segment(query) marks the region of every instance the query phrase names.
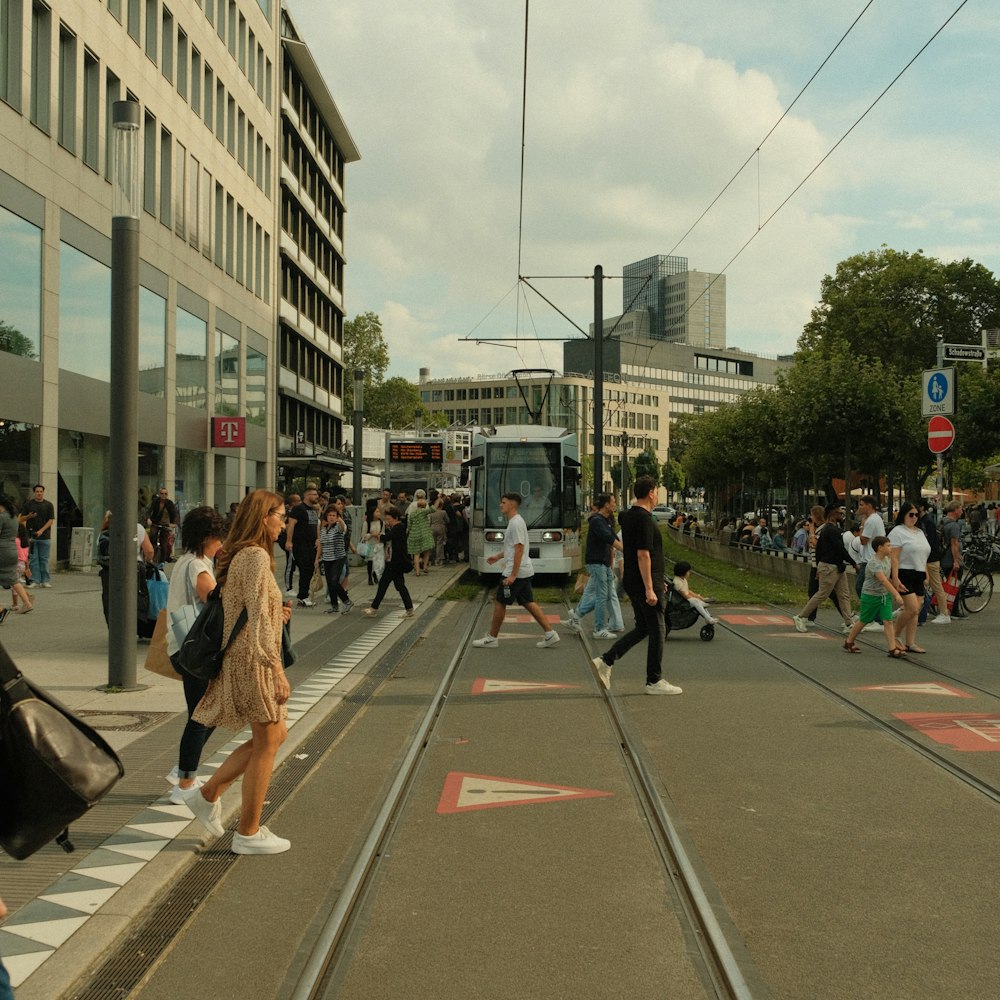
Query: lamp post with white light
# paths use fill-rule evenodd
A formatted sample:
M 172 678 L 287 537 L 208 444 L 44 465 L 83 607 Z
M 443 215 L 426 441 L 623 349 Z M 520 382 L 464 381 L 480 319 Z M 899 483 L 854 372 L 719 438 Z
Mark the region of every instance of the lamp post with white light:
M 140 108 L 135 101 L 118 101 L 113 104 L 112 234 L 110 371 L 111 389 L 110 412 L 110 501 L 109 662 L 108 687 L 123 689 L 136 687 L 136 645 L 137 603 L 136 561 L 138 418 L 139 214 L 142 208 L 139 169 L 139 140 Z
M 363 502 L 362 483 L 363 420 L 364 404 L 363 398 L 365 373 L 363 369 L 355 369 L 354 378 L 353 443 L 353 494 L 352 499 L 354 506 L 361 506 Z

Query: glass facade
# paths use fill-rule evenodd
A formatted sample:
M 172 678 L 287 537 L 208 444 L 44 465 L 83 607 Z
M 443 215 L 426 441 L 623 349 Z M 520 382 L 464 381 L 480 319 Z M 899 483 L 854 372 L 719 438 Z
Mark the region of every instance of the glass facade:
M 0 416 L 0 493 L 12 497 L 19 506 L 32 497 L 31 488 L 39 479 L 38 445 L 39 434 L 37 425 L 10 421 Z
M 140 287 L 139 304 L 139 356 L 140 390 L 161 398 L 165 396 L 166 301 L 159 295 L 144 287 Z
M 205 453 L 191 450 L 177 449 L 175 453 L 175 471 L 174 498 L 181 516 L 190 509 L 206 504 L 205 489 Z
M 110 319 L 111 297 L 110 268 L 66 243 L 60 243 L 59 329 L 59 368 L 105 381 L 110 379 Z
M 58 459 L 59 465 L 57 515 L 57 559 L 68 560 L 73 527 L 94 527 L 95 539 L 105 511 L 110 488 L 108 463 L 109 439 L 104 436 L 63 429 L 58 433 Z
M 36 360 L 40 359 L 41 259 L 41 229 L 0 207 L 0 241 L 5 249 L 3 266 L 0 270 L 0 350 Z
M 207 404 L 207 322 L 178 307 L 176 323 L 176 403 L 205 410 Z
M 267 359 L 264 354 L 248 346 L 246 349 L 245 376 L 244 380 L 246 417 L 248 422 L 262 427 L 266 425 L 267 373 Z
M 215 358 L 215 396 L 214 411 L 217 416 L 240 416 L 239 400 L 240 390 L 240 341 L 216 329 Z

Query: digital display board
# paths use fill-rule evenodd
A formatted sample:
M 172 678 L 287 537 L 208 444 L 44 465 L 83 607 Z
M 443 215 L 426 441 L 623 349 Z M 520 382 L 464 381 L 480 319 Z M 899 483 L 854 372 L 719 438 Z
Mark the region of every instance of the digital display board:
M 411 441 L 389 441 L 389 454 L 390 462 L 397 463 L 428 463 L 440 466 L 443 460 L 443 444 L 439 441 L 409 440 Z

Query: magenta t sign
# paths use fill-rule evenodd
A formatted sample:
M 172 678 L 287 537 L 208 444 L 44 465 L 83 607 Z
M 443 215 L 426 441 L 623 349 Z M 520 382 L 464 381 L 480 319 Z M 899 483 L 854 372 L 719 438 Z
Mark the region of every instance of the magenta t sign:
M 246 446 L 246 417 L 211 417 L 212 447 L 217 448 L 241 448 Z

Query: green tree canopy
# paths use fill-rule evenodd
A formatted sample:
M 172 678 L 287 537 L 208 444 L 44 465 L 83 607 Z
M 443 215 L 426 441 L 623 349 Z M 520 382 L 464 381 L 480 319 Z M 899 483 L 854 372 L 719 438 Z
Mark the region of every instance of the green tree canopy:
M 366 394 L 384 382 L 390 359 L 387 345 L 383 334 L 381 320 L 377 314 L 369 311 L 358 315 L 354 319 L 345 321 L 343 329 L 344 363 L 343 403 L 345 417 L 353 412 L 354 374 L 357 369 L 362 369 L 365 373 L 363 382 Z
M 33 344 L 30 338 L 12 325 L 0 319 L 0 351 L 32 359 L 37 357 Z
M 366 389 L 365 408 L 366 422 L 372 426 L 390 429 L 398 429 L 414 423 L 415 419 L 424 415 L 425 409 L 421 403 L 419 389 L 404 378 L 397 376 L 374 385 L 370 390 Z

